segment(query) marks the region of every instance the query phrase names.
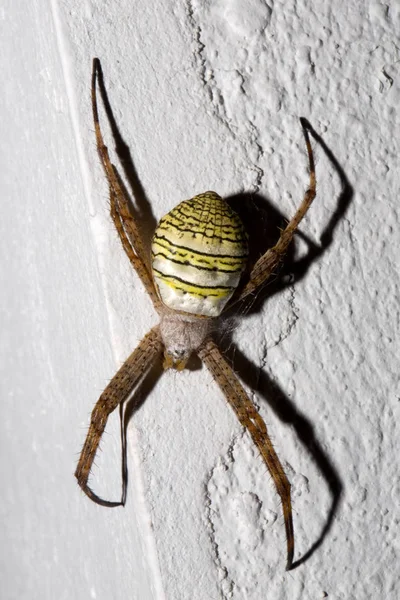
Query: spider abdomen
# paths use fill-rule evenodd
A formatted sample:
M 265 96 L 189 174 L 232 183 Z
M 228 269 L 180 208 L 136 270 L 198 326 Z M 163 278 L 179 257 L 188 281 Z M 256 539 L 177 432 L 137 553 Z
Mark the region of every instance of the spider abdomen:
M 248 256 L 247 236 L 240 218 L 217 193 L 209 191 L 182 202 L 161 219 L 152 240 L 152 264 L 154 280 L 160 297 L 164 304 L 170 308 L 194 314 L 215 317 L 219 315 L 237 287 Z

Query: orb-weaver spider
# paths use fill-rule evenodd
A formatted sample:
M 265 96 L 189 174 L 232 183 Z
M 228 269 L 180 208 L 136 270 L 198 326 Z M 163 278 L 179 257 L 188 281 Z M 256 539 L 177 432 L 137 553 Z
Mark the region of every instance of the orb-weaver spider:
M 101 395 L 92 412 L 90 425 L 75 474 L 81 489 L 95 502 L 105 506 L 117 506 L 124 503 L 106 501 L 97 496 L 87 484 L 99 443 L 109 416 L 119 405 L 127 399 L 155 362 L 164 354 L 164 368 L 184 369 L 191 354 L 196 353 L 208 368 L 243 427 L 248 430 L 270 473 L 282 502 L 287 544 L 287 570 L 293 566 L 294 544 L 290 484 L 271 442 L 264 422 L 227 361 L 212 338 L 212 331 L 219 316 L 234 303 L 256 292 L 277 269 L 283 259 L 295 232 L 316 194 L 315 166 L 306 121 L 301 119 L 309 159 L 310 183 L 302 202 L 293 217 L 282 231 L 278 242 L 257 260 L 250 270 L 248 282 L 241 284 L 240 279 L 247 257 L 247 236 L 238 215 L 214 192 L 207 192 L 181 203 L 161 220 L 153 236 L 151 261 L 147 254 L 136 221 L 129 211 L 127 198 L 117 169 L 111 162 L 100 128 L 97 104 L 97 77 L 101 71 L 100 60 L 95 58 L 93 64 L 91 94 L 97 149 L 110 187 L 110 213 L 124 249 L 160 316 L 160 324 L 151 329 L 115 375 Z

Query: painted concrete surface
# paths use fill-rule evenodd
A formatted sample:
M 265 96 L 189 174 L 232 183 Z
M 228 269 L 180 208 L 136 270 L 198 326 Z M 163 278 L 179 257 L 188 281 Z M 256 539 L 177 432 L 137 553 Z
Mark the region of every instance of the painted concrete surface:
M 397 3 L 267 2 L 252 0 L 109 2 L 54 0 L 48 3 L 5 2 L 0 9 L 2 90 L 0 101 L 2 124 L 1 314 L 2 482 L 1 596 L 8 599 L 60 598 L 196 600 L 371 599 L 398 599 L 399 397 L 398 357 L 399 153 L 400 52 L 398 45 L 400 11 Z M 318 193 L 280 279 L 267 288 L 263 301 L 226 326 L 223 340 L 233 364 L 265 420 L 292 485 L 297 568 L 285 573 L 285 539 L 280 503 L 266 469 L 247 435 L 243 432 L 208 373 L 197 365 L 183 374 L 169 372 L 140 391 L 143 402 L 126 429 L 129 474 L 127 506 L 111 510 L 92 504 L 79 490 L 72 476 L 94 403 L 104 386 L 157 318 L 121 248 L 108 215 L 108 189 L 96 153 L 90 105 L 91 60 L 101 58 L 109 98 L 120 133 L 129 148 L 136 173 L 136 196 L 148 236 L 156 220 L 180 201 L 211 188 L 233 200 L 246 217 L 251 240 L 261 245 L 295 210 L 307 186 L 307 159 L 298 117 L 306 117 L 314 129 Z M 118 414 L 112 415 L 92 477 L 95 490 L 110 499 L 119 499 L 121 461 Z M 109 125 L 102 110 L 101 117 L 110 150 L 117 163 Z

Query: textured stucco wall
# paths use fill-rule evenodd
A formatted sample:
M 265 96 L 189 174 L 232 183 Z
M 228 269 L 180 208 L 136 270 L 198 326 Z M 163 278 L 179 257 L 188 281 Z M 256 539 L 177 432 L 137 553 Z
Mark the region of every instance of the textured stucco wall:
M 2 483 L 1 594 L 5 599 L 194 600 L 398 599 L 400 477 L 398 467 L 399 409 L 398 340 L 399 175 L 400 14 L 399 3 L 232 0 L 163 2 L 159 0 L 107 2 L 56 0 L 46 3 L 5 0 L 0 10 L 2 89 L 0 95 L 1 135 L 1 342 L 0 347 Z M 96 398 L 115 371 L 156 319 L 139 281 L 123 253 L 108 216 L 107 186 L 96 153 L 90 107 L 91 57 L 102 59 L 108 93 L 121 134 L 129 147 L 140 182 L 151 204 L 142 217 L 149 226 L 179 201 L 211 188 L 223 195 L 256 194 L 250 220 L 260 232 L 262 200 L 272 221 L 292 215 L 307 186 L 307 159 L 298 117 L 307 117 L 320 137 L 312 141 L 317 161 L 318 193 L 279 285 L 272 286 L 263 303 L 238 322 L 229 348 L 234 365 L 267 423 L 277 450 L 292 483 L 297 560 L 306 559 L 291 573 L 285 573 L 285 539 L 280 503 L 263 463 L 204 369 L 165 374 L 152 388 L 128 427 L 129 489 L 126 507 L 112 510 L 93 505 L 77 488 L 72 474 Z M 119 415 L 112 415 L 94 471 L 93 484 L 99 493 L 116 500 L 120 492 Z M 111 134 L 103 115 L 102 122 L 112 151 Z

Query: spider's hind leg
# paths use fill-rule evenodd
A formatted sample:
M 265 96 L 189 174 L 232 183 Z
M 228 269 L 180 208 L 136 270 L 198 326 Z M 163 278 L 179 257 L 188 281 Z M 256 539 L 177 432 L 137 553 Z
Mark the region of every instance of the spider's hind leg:
M 271 475 L 278 493 L 281 498 L 287 542 L 287 571 L 293 567 L 294 548 L 294 538 L 290 484 L 269 437 L 266 425 L 264 421 L 249 398 L 234 372 L 213 341 L 208 340 L 197 353 L 206 365 L 242 425 L 249 432 L 263 459 Z
M 152 329 L 142 340 L 138 346 L 121 367 L 101 395 L 92 412 L 89 430 L 76 468 L 75 475 L 82 490 L 96 503 L 104 506 L 113 507 L 121 505 L 124 501 L 116 502 L 111 502 L 102 499 L 93 492 L 88 483 L 91 470 L 97 450 L 109 416 L 130 394 L 139 381 L 148 371 L 161 352 L 163 345 L 158 325 Z M 124 499 L 124 489 L 122 496 Z

